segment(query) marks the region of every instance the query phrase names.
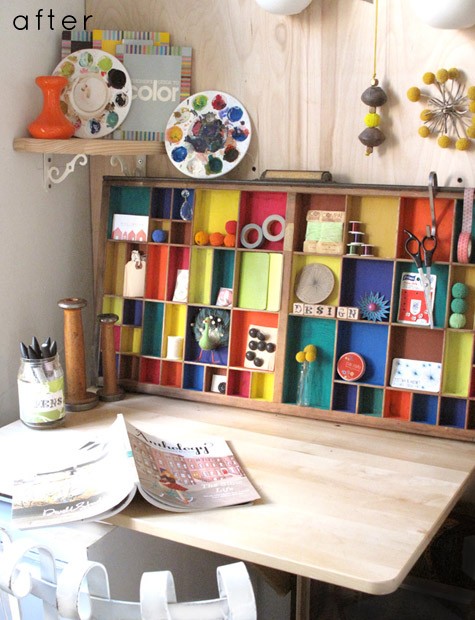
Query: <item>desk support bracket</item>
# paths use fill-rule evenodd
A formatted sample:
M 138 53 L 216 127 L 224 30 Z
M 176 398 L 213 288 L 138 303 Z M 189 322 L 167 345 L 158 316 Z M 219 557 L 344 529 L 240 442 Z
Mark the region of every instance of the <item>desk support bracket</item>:
M 46 191 L 50 190 L 53 184 L 59 184 L 69 176 L 75 169 L 77 163 L 83 166 L 87 164 L 88 160 L 87 156 L 84 154 L 77 154 L 72 160 L 67 163 L 63 172 L 62 173 L 58 167 L 52 165 L 52 154 L 43 154 L 43 185 Z

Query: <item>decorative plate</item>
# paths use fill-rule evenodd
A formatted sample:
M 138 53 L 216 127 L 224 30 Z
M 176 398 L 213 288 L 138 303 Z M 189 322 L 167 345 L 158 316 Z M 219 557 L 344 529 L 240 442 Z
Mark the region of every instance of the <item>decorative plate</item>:
M 240 162 L 248 150 L 251 137 L 251 126 L 249 116 L 240 102 L 230 95 L 216 91 L 203 91 L 189 97 L 178 105 L 168 121 L 165 133 L 165 145 L 168 156 L 177 169 L 189 176 L 197 178 L 217 177 L 226 174 Z
M 327 298 L 333 290 L 334 284 L 334 275 L 330 268 L 323 264 L 315 263 L 307 265 L 301 269 L 298 275 L 295 289 L 295 293 L 297 297 L 301 302 L 309 304 L 319 304 Z
M 125 119 L 130 108 L 132 97 L 132 85 L 129 75 L 121 62 L 111 54 L 98 49 L 85 49 L 69 55 L 61 61 L 53 71 L 53 75 L 61 75 L 68 78 L 68 84 L 63 91 L 61 97 L 61 106 L 66 116 L 75 127 L 75 136 L 81 138 L 100 138 L 114 131 Z

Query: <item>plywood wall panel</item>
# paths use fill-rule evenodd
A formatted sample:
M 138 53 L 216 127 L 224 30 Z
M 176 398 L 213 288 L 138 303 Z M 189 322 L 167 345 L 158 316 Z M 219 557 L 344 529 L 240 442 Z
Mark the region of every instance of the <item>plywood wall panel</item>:
M 412 84 L 422 86 L 421 78 L 424 72 L 455 66 L 465 70 L 469 83 L 475 84 L 475 63 L 473 59 L 475 28 L 458 31 L 437 30 L 423 24 L 413 15 L 408 0 L 380 0 L 377 75 L 390 100 L 381 110 L 381 128 L 387 136 L 386 142 L 368 157 L 357 136 L 365 127 L 363 119 L 367 109 L 360 99 L 361 93 L 369 86 L 373 71 L 374 5 L 362 0 L 316 0 L 299 16 L 280 16 L 267 13 L 251 0 L 86 0 L 86 12 L 93 15 L 89 27 L 171 31 L 174 44 L 184 44 L 193 46 L 192 90 L 220 89 L 233 95 L 245 105 L 251 117 L 254 131 L 251 146 L 245 159 L 229 176 L 253 179 L 267 168 L 329 169 L 338 182 L 426 185 L 430 170 L 437 171 L 440 184 L 475 185 L 475 146 L 470 153 L 440 149 L 432 139 L 423 140 L 417 134 L 421 104 L 409 103 L 405 93 Z M 148 159 L 148 173 L 162 176 L 179 174 L 163 155 Z

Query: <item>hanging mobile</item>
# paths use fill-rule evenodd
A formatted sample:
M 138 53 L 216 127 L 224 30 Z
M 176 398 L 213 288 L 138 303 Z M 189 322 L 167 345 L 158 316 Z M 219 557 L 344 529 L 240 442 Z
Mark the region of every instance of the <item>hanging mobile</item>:
M 387 100 L 387 96 L 383 89 L 379 86 L 379 82 L 376 76 L 377 37 L 378 33 L 378 0 L 375 0 L 375 21 L 374 44 L 373 76 L 371 81 L 371 85 L 361 94 L 361 99 L 365 104 L 369 106 L 369 110 L 364 119 L 366 127 L 358 136 L 361 143 L 367 147 L 365 154 L 369 155 L 373 152 L 373 148 L 382 144 L 385 139 L 385 135 L 379 128 L 380 120 L 380 116 L 377 112 L 377 108 L 385 104 Z
M 183 202 L 180 209 L 180 216 L 183 220 L 188 221 L 192 220 L 193 212 L 193 205 L 189 201 L 190 191 L 184 188 L 181 193 L 182 199 L 183 197 Z

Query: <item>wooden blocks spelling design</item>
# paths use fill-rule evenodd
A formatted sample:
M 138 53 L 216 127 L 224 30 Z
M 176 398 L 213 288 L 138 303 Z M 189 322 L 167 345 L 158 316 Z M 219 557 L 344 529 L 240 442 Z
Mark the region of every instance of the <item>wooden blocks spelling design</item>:
M 323 318 L 331 318 L 336 317 L 340 319 L 356 320 L 360 320 L 360 312 L 359 308 L 355 307 L 308 304 L 298 302 L 293 304 L 293 314 L 297 314 L 307 316 L 313 316 Z

